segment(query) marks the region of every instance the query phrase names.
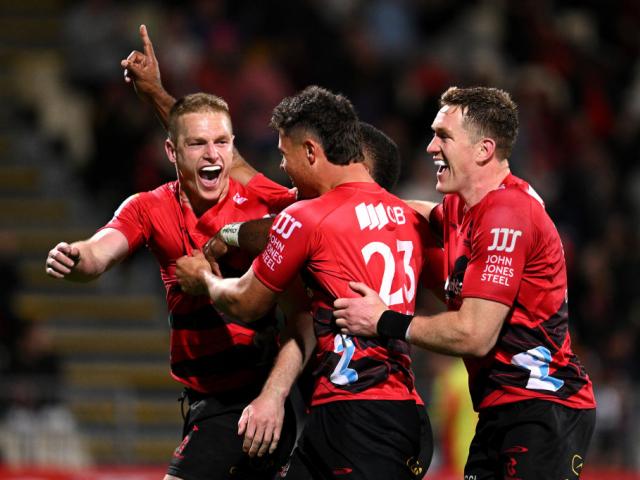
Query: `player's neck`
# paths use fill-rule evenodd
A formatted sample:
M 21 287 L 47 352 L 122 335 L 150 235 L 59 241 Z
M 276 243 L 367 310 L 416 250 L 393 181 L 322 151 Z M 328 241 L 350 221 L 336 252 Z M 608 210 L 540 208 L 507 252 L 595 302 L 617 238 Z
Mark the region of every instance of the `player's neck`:
M 498 163 L 495 168 L 482 169 L 478 171 L 476 176 L 470 181 L 468 187 L 463 191 L 459 193 L 463 199 L 467 208 L 471 208 L 482 200 L 488 194 L 499 187 L 510 172 L 508 161 Z
M 228 191 L 228 186 L 216 200 L 210 200 L 199 198 L 195 195 L 190 195 L 182 189 L 180 191 L 180 196 L 181 202 L 189 207 L 193 212 L 198 219 L 208 210 L 223 200 L 226 195 Z
M 328 179 L 326 190 L 323 193 L 333 189 L 342 184 L 356 182 L 367 182 L 372 183 L 374 181 L 363 163 L 353 163 L 346 165 L 333 165 L 334 168 L 331 168 L 331 174 Z

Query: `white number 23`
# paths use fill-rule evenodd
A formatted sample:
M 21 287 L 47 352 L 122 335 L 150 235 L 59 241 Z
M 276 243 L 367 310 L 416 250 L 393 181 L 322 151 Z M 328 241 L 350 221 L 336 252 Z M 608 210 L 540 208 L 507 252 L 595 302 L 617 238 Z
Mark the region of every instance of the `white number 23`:
M 413 251 L 413 243 L 410 241 L 397 240 L 397 252 L 403 253 L 403 264 L 405 276 L 408 280 L 408 284 L 391 293 L 392 284 L 396 273 L 396 262 L 392 250 L 387 244 L 380 242 L 371 242 L 361 249 L 366 264 L 368 264 L 373 255 L 377 253 L 382 256 L 384 263 L 384 270 L 380 287 L 379 294 L 384 303 L 388 306 L 404 303 L 403 296 L 403 290 L 406 297 L 406 302 L 409 303 L 413 300 L 416 292 L 416 282 L 414 270 L 411 266 L 411 262 Z

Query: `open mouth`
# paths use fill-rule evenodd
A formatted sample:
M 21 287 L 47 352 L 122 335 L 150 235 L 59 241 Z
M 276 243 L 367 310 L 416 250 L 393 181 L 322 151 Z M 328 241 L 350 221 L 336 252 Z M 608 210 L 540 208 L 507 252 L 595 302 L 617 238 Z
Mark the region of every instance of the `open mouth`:
M 436 160 L 434 163 L 438 168 L 437 174 L 442 174 L 444 171 L 449 169 L 449 167 L 448 163 L 443 160 Z
M 221 165 L 209 165 L 199 169 L 198 172 L 199 177 L 203 180 L 205 184 L 215 183 L 218 179 L 221 173 L 222 169 Z

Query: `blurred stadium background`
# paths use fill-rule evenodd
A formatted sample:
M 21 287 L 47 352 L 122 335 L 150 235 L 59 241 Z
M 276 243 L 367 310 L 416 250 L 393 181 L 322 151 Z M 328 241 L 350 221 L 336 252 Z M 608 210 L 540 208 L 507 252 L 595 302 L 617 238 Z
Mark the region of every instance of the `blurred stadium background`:
M 599 404 L 598 424 L 583 478 L 640 478 L 640 300 L 637 276 L 640 271 L 640 2 L 633 0 L 475 0 L 313 0 L 144 2 L 140 1 L 0 0 L 0 369 L 0 477 L 41 479 L 160 478 L 172 451 L 180 440 L 179 386 L 168 377 L 168 333 L 164 294 L 153 259 L 145 251 L 92 284 L 80 285 L 52 281 L 43 274 L 46 254 L 58 241 L 84 238 L 106 222 L 122 200 L 135 191 L 150 189 L 174 176 L 162 150 L 164 133 L 149 108 L 143 107 L 123 78 L 118 61 L 139 45 L 138 25 L 145 22 L 155 43 L 166 88 L 176 96 L 200 90 L 221 94 L 231 105 L 237 144 L 247 160 L 273 178 L 282 181 L 275 135 L 267 126 L 271 110 L 281 98 L 313 82 L 350 96 L 362 119 L 384 129 L 400 146 L 404 161 L 402 179 L 395 192 L 405 198 L 437 199 L 433 166 L 425 151 L 439 94 L 449 85 L 492 85 L 508 89 L 520 105 L 521 129 L 511 168 L 540 192 L 563 237 L 570 276 L 571 329 L 574 345 L 593 379 Z M 436 428 L 438 450 L 428 479 L 461 478 L 455 474 L 473 426 L 459 362 L 422 352 L 416 356 L 416 372 Z M 425 296 L 422 309 L 434 302 Z

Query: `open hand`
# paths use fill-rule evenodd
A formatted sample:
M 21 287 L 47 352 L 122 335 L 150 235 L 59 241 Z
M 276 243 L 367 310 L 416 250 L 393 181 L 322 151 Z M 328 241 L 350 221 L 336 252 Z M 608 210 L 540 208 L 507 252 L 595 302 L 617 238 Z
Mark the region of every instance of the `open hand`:
M 263 392 L 244 409 L 238 423 L 238 435 L 244 435 L 243 446 L 243 450 L 251 457 L 257 456 L 260 457 L 268 453 L 273 453 L 276 449 L 280 438 L 284 417 L 285 410 L 283 402 L 278 398 L 268 393 Z

